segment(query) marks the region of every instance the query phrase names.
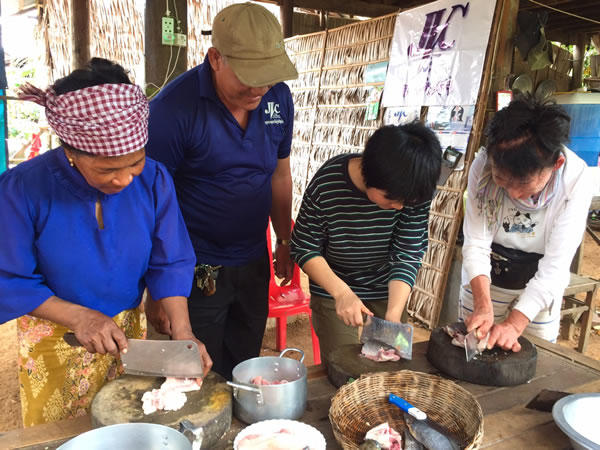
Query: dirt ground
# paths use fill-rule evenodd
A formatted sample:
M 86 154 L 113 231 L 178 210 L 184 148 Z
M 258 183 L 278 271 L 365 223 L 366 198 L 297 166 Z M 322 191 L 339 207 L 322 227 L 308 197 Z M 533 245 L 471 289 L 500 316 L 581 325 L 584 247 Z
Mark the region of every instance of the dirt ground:
M 21 428 L 20 408 L 16 362 L 17 354 L 15 321 L 0 325 L 0 405 L 4 405 L 3 412 L 0 416 L 0 432 Z M 305 364 L 312 365 L 313 361 L 311 337 L 308 319 L 304 317 L 288 325 L 287 347 L 299 347 L 304 350 L 306 354 Z M 590 276 L 596 279 L 600 279 L 600 246 L 593 241 L 587 233 L 584 248 L 584 254 L 582 270 L 582 275 Z M 277 355 L 275 344 L 275 328 L 268 328 L 265 334 L 261 354 L 266 355 Z M 600 331 L 593 331 L 585 354 L 600 361 Z M 415 341 L 427 340 L 429 332 L 422 328 L 416 328 L 415 335 Z M 575 348 L 576 341 L 558 341 L 562 345 Z M 600 309 L 600 296 L 596 296 L 596 309 Z

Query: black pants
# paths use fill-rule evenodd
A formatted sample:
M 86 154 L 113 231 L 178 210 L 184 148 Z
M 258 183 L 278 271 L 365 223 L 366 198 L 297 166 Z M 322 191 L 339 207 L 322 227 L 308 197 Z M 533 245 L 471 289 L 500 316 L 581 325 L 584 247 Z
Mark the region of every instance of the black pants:
M 195 336 L 204 343 L 213 362 L 212 369 L 230 381 L 232 377 L 232 370 L 238 363 L 259 355 L 268 313 L 268 293 L 270 274 L 268 255 L 265 251 L 265 257 L 242 266 L 220 268 L 216 284 L 216 293 L 211 296 L 205 296 L 195 282 L 189 300 L 188 305 L 191 324 Z

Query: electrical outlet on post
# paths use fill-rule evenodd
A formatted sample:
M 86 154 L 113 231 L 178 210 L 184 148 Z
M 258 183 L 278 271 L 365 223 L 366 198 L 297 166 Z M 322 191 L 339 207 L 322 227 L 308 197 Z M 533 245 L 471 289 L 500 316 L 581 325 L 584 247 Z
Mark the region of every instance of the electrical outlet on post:
M 162 44 L 171 46 L 174 45 L 175 40 L 174 25 L 174 18 L 166 16 L 162 18 Z

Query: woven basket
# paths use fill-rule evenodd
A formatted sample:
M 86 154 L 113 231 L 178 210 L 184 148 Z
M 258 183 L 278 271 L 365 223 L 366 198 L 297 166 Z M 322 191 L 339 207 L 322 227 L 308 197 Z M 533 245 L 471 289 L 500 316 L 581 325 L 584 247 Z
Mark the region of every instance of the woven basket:
M 396 431 L 402 434 L 406 427 L 401 409 L 387 401 L 390 393 L 398 395 L 425 412 L 432 419 L 459 438 L 468 450 L 478 448 L 483 438 L 483 415 L 481 407 L 472 394 L 453 382 L 436 376 L 407 370 L 395 372 L 383 372 L 363 375 L 357 380 L 340 388 L 332 399 L 329 415 L 335 438 L 345 450 L 358 448 L 368 430 L 384 422 L 388 422 Z

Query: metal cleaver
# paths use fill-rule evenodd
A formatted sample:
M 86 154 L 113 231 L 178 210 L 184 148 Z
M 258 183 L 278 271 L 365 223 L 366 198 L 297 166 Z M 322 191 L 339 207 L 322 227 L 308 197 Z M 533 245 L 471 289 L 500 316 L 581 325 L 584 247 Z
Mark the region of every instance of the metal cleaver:
M 409 324 L 399 323 L 389 321 L 371 316 L 367 316 L 363 328 L 360 340 L 363 343 L 371 342 L 373 341 L 385 344 L 387 346 L 393 347 L 394 351 L 403 358 L 408 360 L 412 359 L 412 350 L 413 326 Z
M 466 361 L 469 362 L 477 355 L 482 353 L 483 349 L 486 349 L 487 341 L 489 337 L 489 332 L 481 341 L 477 336 L 477 328 L 466 334 L 464 342 L 465 344 L 465 349 Z
M 200 378 L 204 377 L 202 362 L 197 343 L 191 340 L 158 340 L 128 339 L 127 351 L 120 354 L 125 373 L 136 375 L 183 378 Z M 63 339 L 71 346 L 81 346 L 74 334 L 69 332 L 64 335 Z

